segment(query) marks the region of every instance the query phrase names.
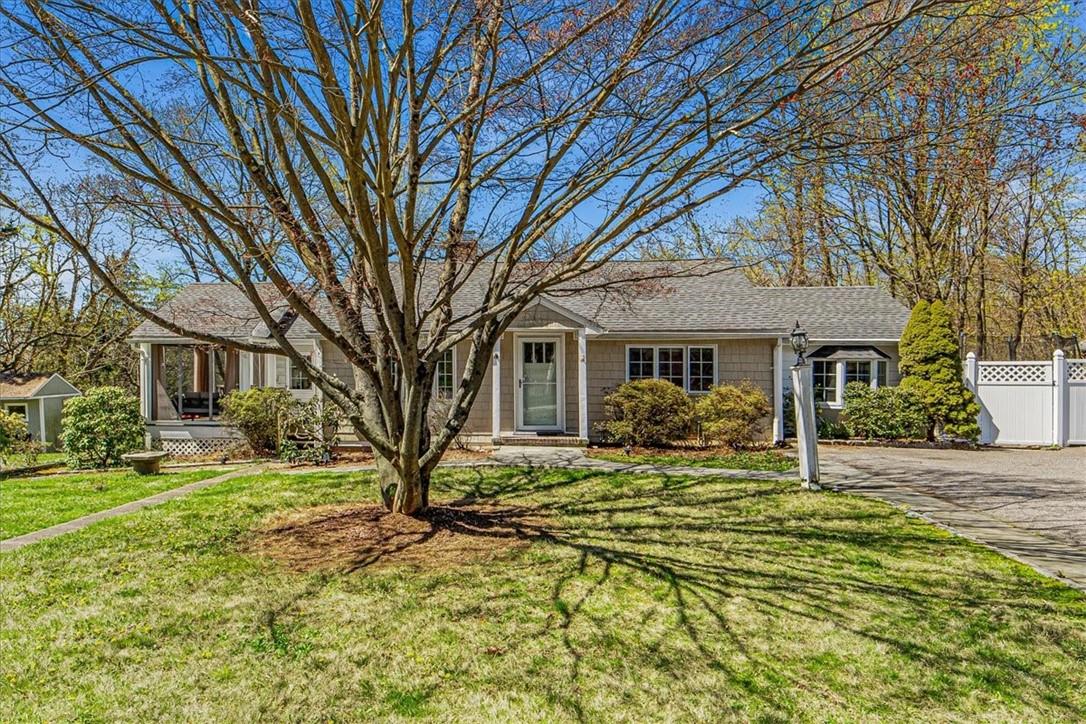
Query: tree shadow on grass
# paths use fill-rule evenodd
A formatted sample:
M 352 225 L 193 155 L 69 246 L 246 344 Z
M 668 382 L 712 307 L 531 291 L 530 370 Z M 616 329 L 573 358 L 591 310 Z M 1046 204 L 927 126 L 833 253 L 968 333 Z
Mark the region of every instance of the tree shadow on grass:
M 991 554 L 881 504 L 845 496 L 806 493 L 789 482 L 755 482 L 656 475 L 619 476 L 603 471 L 526 470 L 463 470 L 439 475 L 433 495 L 440 504 L 423 520 L 399 519 L 396 530 L 375 531 L 365 543 L 346 535 L 347 556 L 337 569 L 347 574 L 390 563 L 432 568 L 457 565 L 484 551 L 501 560 L 534 541 L 544 555 L 538 564 L 553 581 L 549 596 L 559 618 L 524 638 L 558 635 L 569 659 L 568 674 L 574 692 L 582 691 L 585 659 L 595 655 L 605 626 L 629 627 L 627 611 L 616 611 L 614 621 L 600 622 L 596 602 L 635 582 L 643 595 L 630 603 L 648 612 L 658 602 L 676 621 L 662 633 L 636 632 L 637 650 L 626 650 L 627 657 L 642 656 L 678 686 L 688 674 L 684 667 L 653 664 L 648 652 L 670 644 L 664 638 L 680 633 L 698 654 L 698 666 L 723 674 L 732 688 L 779 715 L 788 715 L 797 692 L 814 693 L 848 711 L 851 693 L 811 675 L 802 658 L 819 650 L 818 631 L 829 631 L 842 667 L 863 665 L 866 657 L 881 669 L 910 668 L 899 683 L 885 682 L 881 693 L 861 693 L 892 716 L 896 699 L 917 707 L 918 690 L 934 705 L 951 710 L 976 687 L 989 686 L 991 698 L 1029 711 L 1038 706 L 1071 718 L 1083 717 L 1082 701 L 1063 698 L 1068 682 L 1036 662 L 1039 656 L 1081 658 L 1086 642 L 1072 625 L 1086 623 L 1081 604 L 1053 612 L 1067 592 L 1013 567 L 991 566 Z M 328 513 L 306 544 L 318 557 L 324 529 L 360 517 L 356 509 Z M 808 640 L 799 652 L 774 651 L 772 635 Z M 563 701 L 577 718 L 589 718 L 578 695 Z M 969 625 L 973 616 L 995 620 L 987 631 Z M 776 635 L 757 631 L 764 621 L 784 627 Z M 1044 620 L 1048 636 L 1029 623 Z

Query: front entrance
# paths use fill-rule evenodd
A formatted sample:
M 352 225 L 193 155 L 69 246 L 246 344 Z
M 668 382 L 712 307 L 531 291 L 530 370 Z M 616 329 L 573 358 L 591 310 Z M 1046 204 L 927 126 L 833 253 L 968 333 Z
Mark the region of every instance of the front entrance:
M 558 431 L 563 429 L 563 417 L 561 388 L 563 380 L 562 363 L 562 346 L 560 337 L 517 337 L 516 389 L 517 431 Z

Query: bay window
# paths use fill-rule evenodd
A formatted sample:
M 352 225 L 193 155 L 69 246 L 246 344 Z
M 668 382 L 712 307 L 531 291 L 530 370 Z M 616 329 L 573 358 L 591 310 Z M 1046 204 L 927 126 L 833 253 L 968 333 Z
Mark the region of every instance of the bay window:
M 816 350 L 809 355 L 812 366 L 814 394 L 816 403 L 829 407 L 838 408 L 843 406 L 845 389 L 848 384 L 858 382 L 873 388 L 888 385 L 888 376 L 889 356 L 872 346 L 826 346 Z

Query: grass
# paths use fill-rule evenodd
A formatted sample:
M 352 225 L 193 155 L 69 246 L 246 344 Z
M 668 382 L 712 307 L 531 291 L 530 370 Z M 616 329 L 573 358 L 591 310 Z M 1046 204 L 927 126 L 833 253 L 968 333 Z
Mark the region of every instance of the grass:
M 30 476 L 0 480 L 0 540 L 19 535 L 70 520 L 94 512 L 103 510 L 222 473 L 223 469 L 208 469 L 165 474 L 154 476 L 140 476 L 129 470 L 106 472 L 79 472 L 67 474 Z
M 605 448 L 587 450 L 590 457 L 623 463 L 711 468 L 785 472 L 795 469 L 799 463 L 794 459 L 774 450 L 754 451 L 717 451 L 707 450 L 671 451 L 656 449 L 635 449 L 632 455 L 627 455 L 620 450 Z
M 449 470 L 439 472 L 432 495 L 437 500 L 472 500 L 528 507 L 548 525 L 531 543 L 505 548 L 499 560 L 464 557 L 456 567 L 370 566 L 347 572 L 298 573 L 244 550 L 267 518 L 313 506 L 374 500 L 372 476 L 329 473 L 238 478 L 159 506 L 1 555 L 0 720 L 408 720 L 762 720 L 1081 720 L 1086 714 L 1086 595 L 878 502 L 839 494 L 802 492 L 792 483 L 605 474 L 598 471 Z M 479 529 L 480 548 L 502 531 Z

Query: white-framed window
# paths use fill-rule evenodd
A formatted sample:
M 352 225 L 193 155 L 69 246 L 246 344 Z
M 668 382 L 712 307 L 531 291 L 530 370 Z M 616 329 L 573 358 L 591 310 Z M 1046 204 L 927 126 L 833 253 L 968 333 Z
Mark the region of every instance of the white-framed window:
M 21 416 L 26 422 L 29 422 L 27 404 L 9 404 L 4 405 L 5 411 L 12 414 Z
M 661 347 L 657 349 L 658 367 L 657 377 L 662 380 L 671 382 L 677 386 L 685 389 L 685 374 L 684 370 L 685 348 L 681 347 Z
M 455 358 L 454 349 L 450 348 L 444 352 L 442 356 L 436 363 L 434 379 L 435 395 L 440 399 L 452 399 L 455 389 Z
M 836 362 L 821 360 L 813 360 L 812 365 L 814 395 L 816 403 L 837 404 L 837 371 Z
M 887 385 L 888 377 L 888 360 L 827 360 L 811 359 L 815 403 L 834 408 L 844 407 L 844 387 L 851 382 L 860 382 L 874 388 Z
M 650 346 L 644 345 L 628 345 L 626 351 L 626 381 L 633 381 L 641 379 L 658 379 L 668 381 L 691 393 L 706 393 L 716 382 L 716 346 L 691 346 L 669 345 Z
M 716 347 L 689 347 L 689 363 L 688 390 L 692 393 L 701 393 L 710 391 L 716 380 Z
M 294 364 L 292 359 L 287 358 L 288 386 L 290 390 L 310 390 L 313 384 L 303 368 Z
M 643 379 L 651 379 L 655 377 L 655 347 L 627 347 L 627 381 L 633 381 Z

